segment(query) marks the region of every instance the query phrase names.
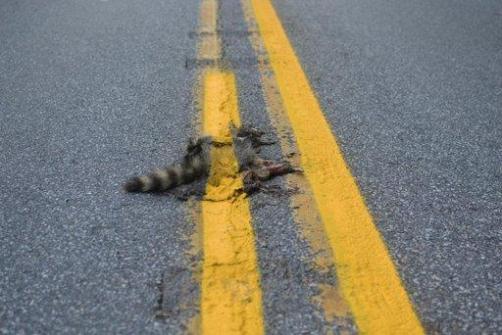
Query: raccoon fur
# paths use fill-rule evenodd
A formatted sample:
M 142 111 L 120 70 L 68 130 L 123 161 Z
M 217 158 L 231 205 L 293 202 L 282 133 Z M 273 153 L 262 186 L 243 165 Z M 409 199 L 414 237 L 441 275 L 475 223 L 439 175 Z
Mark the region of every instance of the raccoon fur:
M 181 163 L 174 164 L 155 171 L 147 175 L 132 178 L 124 184 L 124 190 L 128 192 L 163 192 L 180 185 L 189 183 L 201 178 L 209 175 L 210 167 L 210 153 L 212 145 L 222 145 L 222 143 L 215 142 L 211 137 L 202 137 L 198 139 L 190 141 L 187 147 L 187 151 Z M 269 160 L 262 159 L 258 154 L 260 146 L 274 143 L 261 138 L 264 133 L 255 128 L 245 127 L 237 128 L 231 125 L 234 149 L 239 166 L 239 170 L 243 175 L 245 191 L 250 192 L 257 189 L 262 181 L 265 181 L 275 176 L 301 171 L 300 169 L 292 167 L 290 163 L 286 161 L 277 162 Z
M 190 140 L 186 150 L 186 153 L 181 162 L 157 170 L 147 175 L 132 178 L 124 184 L 123 188 L 127 192 L 160 192 L 165 191 L 180 185 L 189 183 L 208 175 L 210 166 L 210 148 L 212 141 L 210 137 L 202 137 L 196 140 Z

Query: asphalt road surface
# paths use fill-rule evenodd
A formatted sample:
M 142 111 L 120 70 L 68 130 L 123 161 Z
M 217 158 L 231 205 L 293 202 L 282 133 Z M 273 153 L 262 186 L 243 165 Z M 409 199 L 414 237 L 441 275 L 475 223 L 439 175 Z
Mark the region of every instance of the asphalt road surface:
M 126 194 L 120 188 L 126 178 L 172 161 L 183 154 L 188 137 L 197 133 L 196 121 L 200 115 L 200 74 L 207 61 L 198 57 L 201 1 L 67 0 L 9 0 L 0 2 L 0 334 L 171 334 L 200 331 L 200 266 L 204 252 L 193 245 L 201 236 L 195 216 L 197 200 L 183 201 L 174 195 Z M 305 1 L 274 0 L 274 6 L 378 229 L 425 333 L 434 334 L 502 334 L 502 5 L 500 1 L 323 0 Z M 288 192 L 260 192 L 249 197 L 261 282 L 264 330 L 271 334 L 358 334 L 357 312 L 344 318 L 330 317 L 340 311 L 319 297 L 320 287 L 339 285 L 335 270 L 323 273 L 314 263 L 315 249 L 301 225 L 296 223 Z M 221 41 L 221 64 L 235 73 L 242 121 L 264 129 L 279 143 L 263 149 L 265 157 L 279 158 L 286 156 L 267 110 L 257 53 L 253 46 L 253 36 L 260 35 L 250 27 L 242 6 L 248 0 L 222 0 L 218 7 L 217 33 Z M 271 182 L 285 189 L 285 177 Z

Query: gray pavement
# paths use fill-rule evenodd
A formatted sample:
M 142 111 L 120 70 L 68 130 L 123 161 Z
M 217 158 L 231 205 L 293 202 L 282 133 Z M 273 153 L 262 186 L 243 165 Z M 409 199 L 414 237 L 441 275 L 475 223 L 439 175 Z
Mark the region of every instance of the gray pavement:
M 193 226 L 185 221 L 185 205 L 173 198 L 125 195 L 120 190 L 120 184 L 129 176 L 166 163 L 169 159 L 180 155 L 191 130 L 193 73 L 185 68 L 185 59 L 195 57 L 195 44 L 188 33 L 197 29 L 199 1 L 165 2 L 112 1 L 1 1 L 0 6 L 0 163 L 1 169 L 0 186 L 0 334 L 118 334 L 179 333 L 187 319 L 194 315 L 197 306 L 181 311 L 175 310 L 166 322 L 155 322 L 154 315 L 159 297 L 158 285 L 163 275 L 176 273 L 177 289 L 190 294 L 186 298 L 196 304 L 197 287 L 190 281 L 191 267 L 186 255 Z
M 198 258 L 189 256 L 191 234 L 195 231 L 185 204 L 170 196 L 128 195 L 120 192 L 120 183 L 126 178 L 179 157 L 196 115 L 193 92 L 198 66 L 185 66 L 194 60 L 200 1 L 76 1 L 8 1 L 0 2 L 0 292 L 0 333 L 171 334 L 182 333 L 198 311 L 198 285 L 193 276 Z M 275 6 L 336 135 L 428 333 L 435 334 L 496 334 L 502 332 L 502 20 L 500 1 L 321 0 L 309 1 L 275 0 Z M 312 254 L 292 220 L 286 199 L 259 194 L 251 198 L 262 276 L 266 330 L 272 334 L 322 333 L 330 326 L 312 300 L 316 284 L 324 280 L 311 266 Z M 255 58 L 246 33 L 239 1 L 222 1 L 219 14 L 225 58 L 237 75 L 241 111 L 244 121 L 271 130 L 265 110 Z M 161 320 L 154 318 L 160 299 L 167 318 Z M 271 146 L 264 154 L 280 156 L 279 146 Z
M 252 213 L 257 242 L 257 248 L 262 281 L 264 312 L 267 334 L 322 334 L 328 324 L 323 318 L 323 312 L 312 303 L 314 297 L 318 292 L 315 287 L 321 280 L 320 275 L 312 263 L 312 254 L 293 220 L 287 197 L 259 193 L 251 197 Z M 278 141 L 269 120 L 261 90 L 260 75 L 252 47 L 247 34 L 238 33 L 248 30 L 239 1 L 222 1 L 220 5 L 220 19 L 219 26 L 222 36 L 224 55 L 237 77 L 237 84 L 239 88 L 240 111 L 243 124 L 249 124 L 263 129 L 272 140 Z M 272 159 L 283 156 L 278 145 L 261 148 L 264 157 Z M 287 187 L 277 179 L 272 182 L 283 188 Z M 337 282 L 333 277 L 332 282 Z
M 500 1 L 474 1 L 342 0 L 290 1 L 276 0 L 275 4 L 282 21 L 338 138 L 348 162 L 362 190 L 379 229 L 383 234 L 427 331 L 433 334 L 502 334 L 502 21 Z

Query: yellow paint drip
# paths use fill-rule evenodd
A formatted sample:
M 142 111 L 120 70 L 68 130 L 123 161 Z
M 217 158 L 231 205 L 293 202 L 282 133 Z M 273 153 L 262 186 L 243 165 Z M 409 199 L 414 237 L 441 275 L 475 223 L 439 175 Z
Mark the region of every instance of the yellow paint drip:
M 296 138 L 301 157 L 302 167 L 310 185 L 334 255 L 334 259 L 343 295 L 348 302 L 360 332 L 364 334 L 424 334 L 423 330 L 410 302 L 389 254 L 375 226 L 357 186 L 349 170 L 323 113 L 273 7 L 269 0 L 249 0 L 275 76 L 286 113 Z
M 201 328 L 203 334 L 263 334 L 264 330 L 263 322 L 260 281 L 249 204 L 248 200 L 242 192 L 242 180 L 238 173 L 238 164 L 234 153 L 229 124 L 240 125 L 234 74 L 209 69 L 204 76 L 204 97 L 203 126 L 205 134 L 213 136 L 222 145 L 214 146 L 211 153 L 211 169 L 206 188 L 206 196 L 202 204 L 203 240 L 204 256 L 201 289 Z

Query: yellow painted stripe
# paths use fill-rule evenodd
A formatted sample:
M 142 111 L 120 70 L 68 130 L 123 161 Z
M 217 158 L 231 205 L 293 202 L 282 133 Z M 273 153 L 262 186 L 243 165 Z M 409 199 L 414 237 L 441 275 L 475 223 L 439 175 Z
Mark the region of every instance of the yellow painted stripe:
M 405 291 L 386 247 L 375 226 L 357 186 L 349 170 L 323 113 L 273 7 L 269 0 L 250 0 L 257 23 L 277 82 L 284 106 L 296 138 L 305 175 L 311 186 L 334 256 L 337 272 L 344 297 L 348 301 L 360 332 L 364 334 L 424 334 L 423 330 Z
M 199 32 L 201 35 L 199 43 L 198 54 L 199 59 L 215 60 L 219 59 L 221 52 L 221 44 L 217 33 L 218 11 L 218 4 L 217 0 L 201 0 Z
M 350 334 L 355 327 L 355 323 L 346 299 L 342 295 L 340 286 L 328 279 L 334 267 L 333 253 L 324 229 L 310 185 L 304 176 L 300 174 L 289 174 L 285 176 L 288 187 L 301 189 L 303 192 L 293 192 L 290 196 L 290 206 L 292 210 L 294 221 L 298 226 L 303 238 L 308 244 L 312 253 L 312 266 L 321 274 L 323 279 L 316 284 L 318 295 L 314 296 L 312 300 L 313 304 L 320 307 L 323 312 L 327 329 L 336 326 L 340 335 Z M 301 166 L 300 159 L 296 145 L 292 129 L 283 106 L 277 83 L 270 67 L 262 40 L 258 34 L 250 34 L 249 39 L 258 60 L 258 69 L 260 73 L 265 101 L 271 122 L 277 133 L 277 137 L 283 153 L 288 154 L 288 160 L 295 166 Z M 253 16 L 253 10 L 248 0 L 240 0 L 249 31 L 259 31 Z
M 229 126 L 232 121 L 236 126 L 240 125 L 237 100 L 235 79 L 232 73 L 215 70 L 206 70 L 203 80 L 204 93 L 203 102 L 203 133 L 213 136 L 219 142 L 228 144 L 214 147 L 211 153 L 211 169 L 206 188 L 206 196 L 202 204 L 203 240 L 204 254 L 201 290 L 201 328 L 203 334 L 263 334 L 264 330 L 263 321 L 259 270 L 257 264 L 254 233 L 252 228 L 249 201 L 242 192 L 242 179 L 238 173 L 238 165 L 234 152 Z

